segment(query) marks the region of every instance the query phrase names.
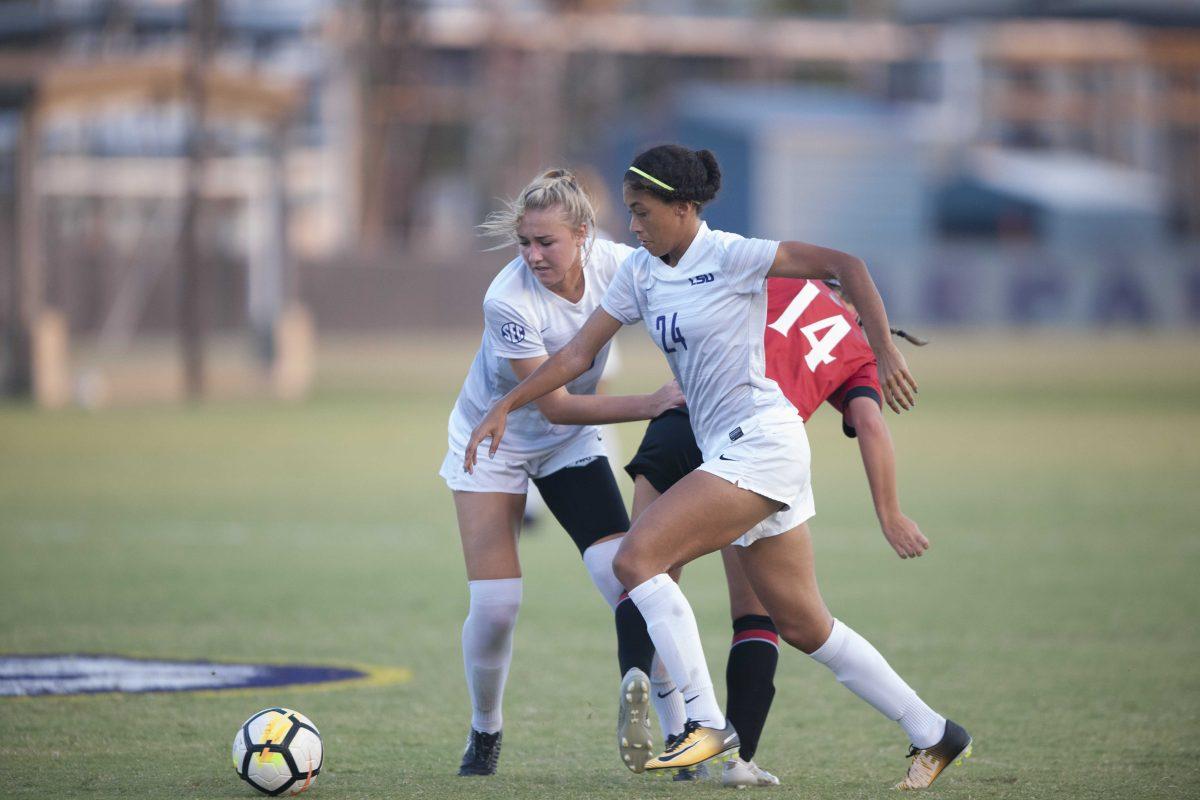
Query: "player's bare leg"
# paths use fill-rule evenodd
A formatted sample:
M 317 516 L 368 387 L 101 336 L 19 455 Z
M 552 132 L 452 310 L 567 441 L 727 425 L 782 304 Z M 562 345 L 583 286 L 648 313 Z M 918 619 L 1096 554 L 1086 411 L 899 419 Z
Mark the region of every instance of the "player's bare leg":
M 525 498 L 516 494 L 454 491 L 454 498 L 470 593 L 470 609 L 462 631 L 464 666 L 472 707 L 471 730 L 458 775 L 490 775 L 496 773 L 502 738 L 502 698 L 512 653 L 512 636 L 521 601 L 522 586 L 517 544 Z
M 631 516 L 631 521 L 635 522 L 650 504 L 662 496 L 644 476 L 638 475 L 634 481 L 634 492 Z M 682 566 L 678 566 L 671 569 L 667 573 L 677 582 L 681 579 Z
M 724 479 L 698 469 L 686 476 L 639 514 L 613 562 L 618 578 L 628 589 L 730 544 L 748 530 L 781 508 L 781 503 L 735 485 Z
M 778 660 L 778 637 L 774 624 L 744 573 L 737 552 L 741 547 L 729 546 L 721 550 L 730 598 L 730 610 L 734 633 L 726 669 L 727 701 L 727 716 L 738 732 L 741 744 L 737 755 L 726 762 L 721 777 L 722 785 L 729 787 L 754 787 L 779 785 L 779 779 L 753 762 L 755 753 L 775 691 L 773 682 Z
M 820 594 L 815 574 L 811 541 L 806 525 L 801 525 L 787 533 L 760 540 L 738 552 L 744 572 L 775 623 L 782 638 L 831 670 L 841 684 L 903 728 L 912 743 L 913 764 L 898 788 L 924 788 L 931 784 L 946 766 L 969 754 L 971 739 L 964 729 L 933 711 L 895 671 L 869 642 L 829 613 Z
M 634 490 L 631 514 L 631 520 L 636 521 L 641 515 L 661 494 L 644 476 L 638 475 L 634 480 Z
M 663 754 L 647 763 L 646 769 L 669 769 L 696 764 L 738 748 L 737 733 L 728 725 L 716 700 L 692 609 L 667 571 L 727 545 L 780 508 L 780 504 L 699 469 L 689 474 L 644 510 L 624 540 L 613 567 L 646 620 L 656 650 L 683 694 L 689 717 L 682 738 L 675 741 Z
M 517 545 L 526 495 L 494 492 L 453 491 L 453 495 L 468 580 L 489 580 L 521 577 Z

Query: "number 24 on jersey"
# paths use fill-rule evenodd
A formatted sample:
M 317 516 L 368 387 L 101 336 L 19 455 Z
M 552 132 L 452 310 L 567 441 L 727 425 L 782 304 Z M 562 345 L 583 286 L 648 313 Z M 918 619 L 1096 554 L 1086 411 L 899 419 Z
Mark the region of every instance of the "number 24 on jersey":
M 677 313 L 672 313 L 669 326 L 665 315 L 660 315 L 656 318 L 655 325 L 660 335 L 661 340 L 664 353 L 671 353 L 676 352 L 676 348 L 667 343 L 668 326 L 672 343 L 681 345 L 686 351 L 687 347 L 686 340 L 677 325 Z

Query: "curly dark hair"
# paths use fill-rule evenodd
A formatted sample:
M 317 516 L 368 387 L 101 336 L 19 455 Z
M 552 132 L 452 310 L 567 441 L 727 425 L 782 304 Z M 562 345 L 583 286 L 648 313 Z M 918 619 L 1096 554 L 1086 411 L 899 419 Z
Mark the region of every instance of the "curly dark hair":
M 694 202 L 701 206 L 712 200 L 718 193 L 721 183 L 721 172 L 715 156 L 711 151 L 704 149 L 694 151 L 678 144 L 658 145 L 641 153 L 632 161 L 632 165 L 673 188 L 668 190 L 632 171 L 627 171 L 623 181 L 632 188 L 650 193 L 667 202 L 681 200 Z

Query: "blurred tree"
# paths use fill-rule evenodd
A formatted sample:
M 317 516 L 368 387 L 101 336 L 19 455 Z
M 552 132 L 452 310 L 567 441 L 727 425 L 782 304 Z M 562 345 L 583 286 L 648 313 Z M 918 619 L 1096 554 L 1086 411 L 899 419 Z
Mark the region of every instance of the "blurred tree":
M 182 215 L 179 250 L 180 268 L 180 303 L 179 332 L 184 374 L 184 393 L 191 400 L 201 399 L 205 390 L 204 340 L 204 291 L 206 284 L 206 266 L 199 227 L 202 210 L 203 177 L 211 143 L 207 134 L 208 102 L 205 78 L 216 42 L 219 6 L 217 0 L 192 0 L 190 11 L 190 38 L 184 88 L 189 122 L 187 141 L 187 173 Z
M 419 189 L 423 150 L 431 128 L 426 110 L 429 103 L 424 65 L 425 53 L 419 30 L 424 3 L 413 0 L 359 0 L 358 17 L 360 38 L 356 54 L 360 72 L 361 117 L 360 124 L 361 138 L 360 184 L 362 188 L 361 231 L 364 242 L 369 248 L 377 248 L 392 236 L 406 237 L 413 223 L 414 200 Z

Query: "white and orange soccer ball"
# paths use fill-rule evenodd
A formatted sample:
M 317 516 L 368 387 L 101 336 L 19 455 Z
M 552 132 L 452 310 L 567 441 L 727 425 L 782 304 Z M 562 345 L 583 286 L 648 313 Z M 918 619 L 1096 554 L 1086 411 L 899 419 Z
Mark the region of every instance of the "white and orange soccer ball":
M 322 742 L 316 726 L 304 715 L 286 708 L 274 707 L 257 712 L 240 727 L 233 742 L 232 753 L 233 766 L 240 777 L 262 793 L 273 796 L 285 794 L 296 795 L 312 786 L 321 769 L 323 758 Z

